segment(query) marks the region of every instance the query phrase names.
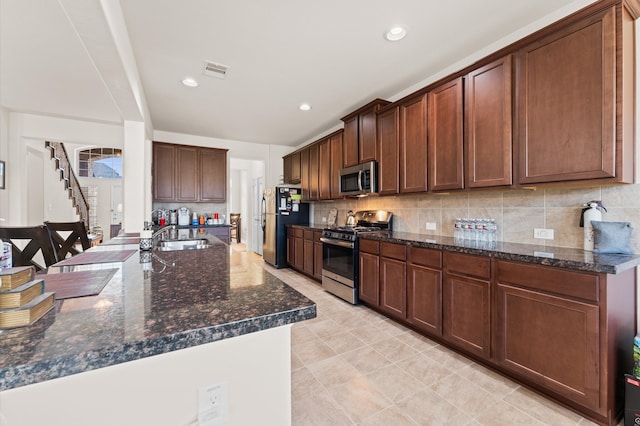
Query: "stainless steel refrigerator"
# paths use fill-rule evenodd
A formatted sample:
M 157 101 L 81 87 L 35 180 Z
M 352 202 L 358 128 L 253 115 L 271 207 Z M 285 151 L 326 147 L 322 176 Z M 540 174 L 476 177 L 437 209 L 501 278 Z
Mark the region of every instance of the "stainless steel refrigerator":
M 273 188 L 268 188 L 264 190 L 261 209 L 262 213 L 263 243 L 263 257 L 264 261 L 278 268 L 288 267 L 287 260 L 287 225 L 294 224 L 305 225 L 309 225 L 309 204 L 301 202 L 301 188 L 292 186 L 277 186 Z

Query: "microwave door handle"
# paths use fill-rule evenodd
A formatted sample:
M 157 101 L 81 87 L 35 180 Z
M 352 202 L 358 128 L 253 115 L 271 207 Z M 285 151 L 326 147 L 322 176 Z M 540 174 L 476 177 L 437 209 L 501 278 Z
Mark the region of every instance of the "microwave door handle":
M 361 192 L 363 191 L 363 187 L 362 182 L 364 171 L 362 170 L 361 169 L 358 173 L 358 183 L 359 191 Z

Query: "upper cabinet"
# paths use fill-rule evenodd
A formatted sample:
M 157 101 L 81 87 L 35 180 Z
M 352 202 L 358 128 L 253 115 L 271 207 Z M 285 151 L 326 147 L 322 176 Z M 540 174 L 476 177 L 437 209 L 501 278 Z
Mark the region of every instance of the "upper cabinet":
M 370 161 L 378 160 L 376 142 L 376 111 L 390 103 L 381 99 L 377 99 L 341 119 L 344 123 L 343 150 L 343 167 L 348 167 L 363 163 Z
M 464 114 L 466 122 L 466 181 L 469 188 L 508 186 L 513 183 L 512 162 L 513 127 L 512 110 L 513 101 L 512 54 L 469 72 L 465 79 L 465 109 Z
M 339 175 L 343 162 L 343 131 L 341 130 L 329 136 L 330 146 L 330 171 L 330 198 L 333 199 L 340 198 L 339 190 L 340 188 L 340 180 Z
M 319 147 L 319 165 L 320 165 L 318 174 L 319 178 L 318 200 L 327 200 L 331 199 L 331 146 L 329 137 L 326 137 L 318 143 Z
M 517 85 L 516 89 L 518 120 L 518 166 L 520 184 L 588 180 L 597 180 L 631 182 L 633 175 L 633 73 L 634 35 L 632 18 L 624 6 L 619 4 L 605 9 L 550 34 L 518 50 L 516 62 Z
M 226 185 L 227 177 L 226 150 L 153 142 L 153 200 L 160 202 L 226 202 Z
M 394 106 L 384 110 L 377 114 L 377 128 L 378 164 L 378 191 L 380 195 L 397 194 L 399 191 L 399 106 Z
M 460 189 L 464 189 L 463 156 L 463 81 L 461 77 L 443 84 L 431 90 L 428 94 L 428 124 L 429 190 L 434 191 Z
M 400 129 L 399 136 L 400 158 L 400 165 L 399 169 L 400 175 L 400 193 L 423 192 L 427 190 L 427 94 L 422 94 L 418 96 L 402 102 L 399 106 L 399 117 Z
M 301 183 L 301 163 L 300 150 L 283 157 L 283 179 L 285 184 L 296 184 Z

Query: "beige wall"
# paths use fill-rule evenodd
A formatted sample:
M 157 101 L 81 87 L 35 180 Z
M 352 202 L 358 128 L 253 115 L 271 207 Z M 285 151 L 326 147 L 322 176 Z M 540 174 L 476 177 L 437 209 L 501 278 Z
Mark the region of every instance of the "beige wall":
M 338 208 L 338 224 L 344 224 L 346 211 L 351 210 L 383 209 L 391 211 L 394 215 L 392 224 L 393 230 L 430 235 L 453 236 L 453 222 L 457 217 L 480 218 L 495 218 L 499 227 L 499 239 L 508 242 L 543 244 L 562 247 L 583 248 L 583 228 L 579 227 L 581 204 L 593 200 L 602 200 L 608 212 L 603 214 L 603 221 L 629 221 L 635 229 L 633 236 L 633 250 L 640 254 L 640 185 L 627 185 L 599 186 L 574 188 L 555 188 L 531 190 L 477 191 L 437 195 L 430 194 L 391 196 L 370 196 L 359 199 L 341 200 L 333 202 L 315 202 L 312 221 L 320 226 L 331 208 Z M 554 240 L 533 239 L 533 228 L 549 228 L 554 230 Z M 426 222 L 436 223 L 436 231 L 426 231 Z

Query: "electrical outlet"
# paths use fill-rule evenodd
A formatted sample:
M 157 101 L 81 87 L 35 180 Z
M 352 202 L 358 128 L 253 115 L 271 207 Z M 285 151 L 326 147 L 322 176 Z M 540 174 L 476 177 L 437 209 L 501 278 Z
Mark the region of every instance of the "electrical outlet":
M 322 217 L 321 221 L 322 223 L 326 223 L 327 222 L 327 218 L 326 217 Z
M 227 386 L 226 382 L 211 385 L 199 388 L 198 417 L 198 424 L 201 426 L 210 426 L 222 424 L 226 422 L 228 415 L 228 401 Z
M 534 230 L 534 238 L 541 239 L 553 240 L 554 238 L 554 229 L 536 228 Z
M 436 230 L 437 228 L 437 227 L 436 223 L 430 222 L 426 222 L 426 230 Z

